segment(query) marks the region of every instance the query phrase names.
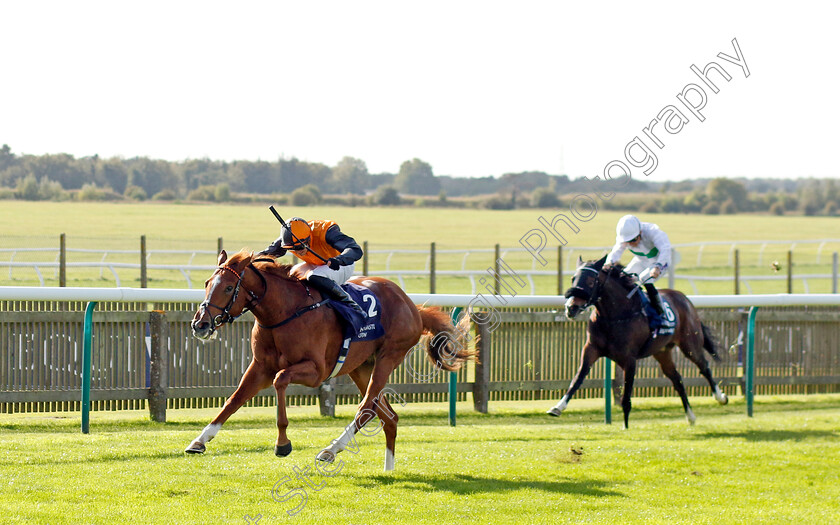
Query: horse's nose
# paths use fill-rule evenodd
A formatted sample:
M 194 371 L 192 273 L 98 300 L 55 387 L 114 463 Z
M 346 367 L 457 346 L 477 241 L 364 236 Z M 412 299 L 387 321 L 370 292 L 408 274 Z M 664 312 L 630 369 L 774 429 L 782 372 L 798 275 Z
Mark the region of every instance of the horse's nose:
M 565 303 L 565 313 L 567 318 L 572 319 L 577 315 L 578 309 L 577 305 L 575 305 L 573 297 L 569 297 Z
M 193 333 L 197 335 L 206 333 L 210 327 L 210 323 L 207 321 L 201 319 L 197 319 L 192 321 L 191 326 Z

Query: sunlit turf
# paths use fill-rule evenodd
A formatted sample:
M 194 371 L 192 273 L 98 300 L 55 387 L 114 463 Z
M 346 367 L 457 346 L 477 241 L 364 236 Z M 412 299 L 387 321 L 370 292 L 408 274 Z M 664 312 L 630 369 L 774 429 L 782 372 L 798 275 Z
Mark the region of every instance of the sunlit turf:
M 185 456 L 182 451 L 208 421 L 216 410 L 170 410 L 167 424 L 150 422 L 144 412 L 92 413 L 90 435 L 80 434 L 78 414 L 0 415 L 0 512 L 5 523 L 247 523 L 260 515 L 259 523 L 630 523 L 832 523 L 840 513 L 840 395 L 758 397 L 753 418 L 747 418 L 742 398 L 735 397 L 727 407 L 706 398 L 692 398 L 698 424 L 689 427 L 677 399 L 635 399 L 630 428 L 604 424 L 601 400 L 575 400 L 559 419 L 543 414 L 555 401 L 492 402 L 490 415 L 476 414 L 468 403 L 459 403 L 457 426 L 449 426 L 444 403 L 401 406 L 396 472 L 383 472 L 384 437 L 357 435 L 358 453 L 342 452 L 340 470 L 331 476 L 319 474 L 313 456 L 338 435 L 352 416 L 353 407 L 338 407 L 338 418 L 321 418 L 314 407 L 290 408 L 290 435 L 296 449 L 287 459 L 274 457 L 274 411 L 269 408 L 243 409 L 230 420 L 202 456 Z

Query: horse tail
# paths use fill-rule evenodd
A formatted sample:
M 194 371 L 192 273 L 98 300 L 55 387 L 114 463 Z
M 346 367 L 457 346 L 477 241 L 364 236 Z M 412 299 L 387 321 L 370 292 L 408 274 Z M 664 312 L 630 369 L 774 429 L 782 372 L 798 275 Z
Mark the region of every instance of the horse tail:
M 718 346 L 717 342 L 712 333 L 710 328 L 701 322 L 701 324 L 703 335 L 703 346 L 707 351 L 711 355 L 715 361 L 720 362 L 721 358 L 718 351 Z
M 447 313 L 436 307 L 430 307 L 417 305 L 423 324 L 423 334 L 431 337 L 426 341 L 426 349 L 429 359 L 435 366 L 448 371 L 458 371 L 467 360 L 475 358 L 475 352 L 468 350 L 466 345 L 469 332 L 470 317 L 464 314 L 456 326 Z

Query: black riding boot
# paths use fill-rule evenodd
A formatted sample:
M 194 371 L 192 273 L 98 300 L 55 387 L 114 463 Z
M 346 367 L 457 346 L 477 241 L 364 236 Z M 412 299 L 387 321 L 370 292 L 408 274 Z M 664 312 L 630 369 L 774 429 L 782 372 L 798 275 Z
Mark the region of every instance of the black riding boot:
M 644 285 L 644 286 L 648 294 L 648 296 L 654 308 L 660 316 L 664 316 L 664 310 L 661 299 L 657 290 L 652 283 L 648 283 Z
M 659 334 L 659 329 L 663 321 L 664 311 L 662 304 L 661 299 L 657 290 L 650 282 L 644 285 L 647 292 L 649 299 L 657 314 L 658 319 L 653 320 L 654 327 L 651 335 L 651 339 L 656 339 Z
M 312 275 L 307 280 L 310 284 L 323 294 L 332 299 L 343 303 L 364 317 L 366 317 L 364 310 L 334 281 L 325 277 L 316 275 Z

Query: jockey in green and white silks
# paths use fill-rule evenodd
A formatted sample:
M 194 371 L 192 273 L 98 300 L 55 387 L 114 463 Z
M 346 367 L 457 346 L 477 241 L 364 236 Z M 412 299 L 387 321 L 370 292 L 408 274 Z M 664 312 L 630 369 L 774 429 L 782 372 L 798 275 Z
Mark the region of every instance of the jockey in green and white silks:
M 661 299 L 653 284 L 671 264 L 671 247 L 668 235 L 655 224 L 641 221 L 633 215 L 625 215 L 619 221 L 616 228 L 616 243 L 606 259 L 606 264 L 619 262 L 624 251 L 629 250 L 634 256 L 630 263 L 625 266 L 625 272 L 638 274 L 640 283 L 644 285 L 652 304 L 660 316 L 664 314 Z

